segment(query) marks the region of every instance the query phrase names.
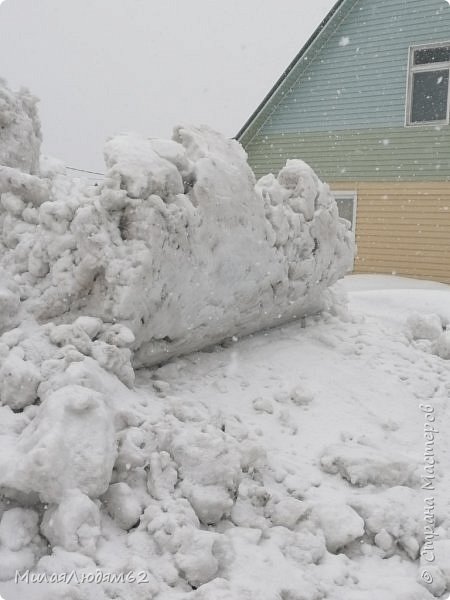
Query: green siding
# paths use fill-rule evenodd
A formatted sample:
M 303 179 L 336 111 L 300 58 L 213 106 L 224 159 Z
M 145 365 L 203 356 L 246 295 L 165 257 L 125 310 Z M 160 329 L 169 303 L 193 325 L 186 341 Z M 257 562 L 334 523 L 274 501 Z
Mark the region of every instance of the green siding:
M 401 127 L 336 131 L 332 133 L 310 132 L 298 134 L 291 133 L 272 135 L 255 138 L 246 148 L 249 155 L 249 162 L 258 178 L 269 172 L 277 173 L 287 159 L 300 158 L 310 164 L 322 178 L 337 181 L 356 180 L 375 181 L 386 180 L 409 181 L 448 181 L 450 170 L 450 129 L 447 125 L 439 128 L 422 127 L 412 128 Z
M 277 170 L 287 158 L 300 157 L 310 162 L 324 178 L 343 179 L 365 178 L 372 179 L 423 179 L 444 180 L 449 177 L 449 126 L 430 126 L 404 127 L 408 54 L 409 45 L 450 41 L 450 7 L 446 0 L 348 0 L 341 8 L 266 107 L 255 119 L 241 139 L 258 174 Z

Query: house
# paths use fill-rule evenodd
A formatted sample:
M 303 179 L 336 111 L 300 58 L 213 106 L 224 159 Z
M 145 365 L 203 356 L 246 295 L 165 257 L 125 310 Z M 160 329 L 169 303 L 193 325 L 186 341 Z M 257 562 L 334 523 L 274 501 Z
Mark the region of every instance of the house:
M 450 283 L 450 128 L 449 124 L 450 82 L 450 0 L 339 0 L 237 135 L 249 155 L 249 161 L 257 176 L 278 171 L 288 158 L 301 158 L 310 164 L 335 193 L 341 215 L 350 220 L 355 231 L 358 251 L 355 263 L 355 273 L 392 273 Z

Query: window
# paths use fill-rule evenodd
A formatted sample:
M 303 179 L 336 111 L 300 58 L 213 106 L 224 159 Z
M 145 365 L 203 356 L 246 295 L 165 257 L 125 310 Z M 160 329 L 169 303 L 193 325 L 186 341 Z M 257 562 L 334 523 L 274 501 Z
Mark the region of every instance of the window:
M 430 46 L 410 47 L 406 116 L 406 125 L 449 123 L 450 76 L 450 42 Z
M 347 220 L 350 224 L 350 228 L 353 232 L 355 231 L 356 219 L 357 193 L 353 191 L 334 191 L 333 193 L 337 204 L 339 215 L 342 218 Z

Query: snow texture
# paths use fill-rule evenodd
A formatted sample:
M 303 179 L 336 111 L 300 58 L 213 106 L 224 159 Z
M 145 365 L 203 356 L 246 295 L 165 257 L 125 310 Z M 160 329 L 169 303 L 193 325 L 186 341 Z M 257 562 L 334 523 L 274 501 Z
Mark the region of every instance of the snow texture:
M 167 576 L 171 581 L 179 570 L 191 586 L 198 587 L 214 577 L 228 552 L 216 534 L 198 529 L 200 522 L 209 527 L 229 515 L 243 474 L 259 457 L 257 450 L 240 450 L 238 444 L 214 427 L 199 431 L 187 425 L 181 430 L 169 421 L 166 433 L 137 427 L 143 423 L 124 400 L 135 381 L 134 366 L 151 365 L 233 336 L 242 335 L 324 309 L 333 299 L 326 289 L 350 268 L 354 248 L 350 234 L 338 217 L 336 205 L 328 189 L 302 161 L 290 161 L 277 177 L 269 176 L 256 184 L 240 145 L 207 128 L 176 127 L 173 140 L 154 140 L 136 136 L 118 136 L 104 146 L 108 175 L 100 187 L 69 178 L 60 162 L 40 156 L 40 128 L 35 99 L 27 92 L 12 93 L 2 82 L 0 93 L 1 144 L 0 165 L 0 442 L 0 493 L 13 508 L 4 512 L 0 525 L 1 579 L 10 579 L 15 569 L 33 568 L 41 558 L 49 568 L 44 539 L 69 563 L 80 564 L 79 555 L 95 559 L 101 532 L 101 506 L 117 528 L 128 531 L 143 521 L 161 551 L 174 554 Z M 270 517 L 293 528 L 296 520 L 281 503 Z M 137 495 L 134 469 L 148 469 L 145 484 Z M 168 522 L 186 523 L 172 540 L 167 537 Z M 157 502 L 169 503 L 170 512 L 162 512 Z M 173 499 L 176 485 L 186 500 Z M 44 506 L 35 512 L 22 506 Z
M 214 343 L 237 332 L 244 334 L 322 309 L 329 301 L 326 288 L 346 272 L 352 261 L 352 240 L 337 216 L 336 204 L 327 188 L 302 161 L 290 161 L 280 174 L 255 183 L 241 146 L 206 128 L 176 128 L 173 140 L 165 141 L 129 136 L 116 137 L 106 144 L 107 180 L 99 189 L 70 179 L 57 161 L 43 160 L 43 177 L 36 171 L 39 154 L 39 124 L 33 99 L 26 91 L 15 94 L 2 87 L 2 144 L 0 234 L 0 405 L 12 416 L 22 412 L 20 428 L 1 439 L 0 486 L 11 494 L 38 494 L 42 502 L 61 502 L 72 489 L 95 499 L 107 491 L 116 457 L 116 413 L 100 384 L 90 381 L 93 362 L 97 371 L 111 373 L 129 387 L 134 386 L 134 365 L 147 365 Z M 214 487 L 224 476 L 219 470 L 216 479 L 183 484 L 203 522 L 218 521 L 230 505 L 230 497 Z M 120 487 L 108 491 L 109 511 L 125 525 L 137 518 L 139 510 Z M 183 443 L 178 452 L 184 472 L 190 469 Z M 155 467 L 170 472 L 161 455 L 154 455 Z M 164 494 L 159 482 L 154 482 L 154 494 Z M 198 474 L 197 459 L 191 458 Z M 89 380 L 80 379 L 85 370 Z
M 53 321 L 72 325 L 77 316 L 97 317 L 103 322 L 103 329 L 91 345 L 91 353 L 105 368 L 118 372 L 124 381 L 131 383 L 125 366 L 129 359 L 127 347 L 131 347 L 135 366 L 151 365 L 219 341 L 235 334 L 243 335 L 321 310 L 331 301 L 327 289 L 352 266 L 353 245 L 350 233 L 338 218 L 336 205 L 329 190 L 303 161 L 289 161 L 278 177 L 268 176 L 256 184 L 241 145 L 206 128 L 176 128 L 172 142 L 130 136 L 115 137 L 106 144 L 105 157 L 109 172 L 101 187 L 89 187 L 47 167 L 53 177 L 45 179 L 6 167 L 0 169 L 0 187 L 3 191 L 0 218 L 0 267 L 5 273 L 1 283 L 2 331 L 16 324 L 19 310 L 41 323 Z
M 448 544 L 436 548 L 435 586 L 427 589 L 415 580 L 423 538 L 415 508 L 419 497 L 419 454 L 410 450 L 417 427 L 402 421 L 413 400 L 389 370 L 387 354 L 399 361 L 404 381 L 421 385 L 443 411 L 448 363 L 431 353 L 433 343 L 441 355 L 446 347 L 440 336 L 423 340 L 406 333 L 404 319 L 395 333 L 352 315 L 337 302 L 343 295 L 330 287 L 352 267 L 353 241 L 328 188 L 302 160 L 290 160 L 280 172 L 255 182 L 242 147 L 207 128 L 178 127 L 168 142 L 129 135 L 111 139 L 104 148 L 108 174 L 98 187 L 69 177 L 60 163 L 46 159 L 39 164 L 39 125 L 31 96 L 4 89 L 0 113 L 4 121 L 0 174 L 0 591 L 7 599 L 56 600 L 236 600 L 318 600 L 323 597 L 338 600 L 425 600 L 448 589 Z M 63 573 L 107 577 L 98 583 L 14 583 L 15 573 L 25 571 L 50 578 Z M 450 532 L 450 516 L 440 506 L 436 521 L 443 543 Z M 426 375 L 440 376 L 441 387 L 414 378 L 423 355 Z M 132 573 L 136 580 L 112 581 L 109 577 Z M 292 320 L 288 327 L 265 330 Z
M 6 86 L 4 80 L 0 79 L 0 166 L 18 168 L 25 173 L 34 173 L 38 171 L 41 139 L 40 123 L 37 112 L 37 99 L 24 88 L 17 93 L 13 93 Z
M 443 328 L 441 320 L 439 316 L 435 314 L 426 314 L 412 313 L 407 320 L 407 326 L 410 331 L 412 339 L 416 340 L 420 339 L 435 340 L 440 337 L 443 331 Z
M 436 354 L 441 358 L 446 360 L 450 360 L 450 330 L 444 332 L 436 339 L 434 344 L 432 348 L 435 354 Z

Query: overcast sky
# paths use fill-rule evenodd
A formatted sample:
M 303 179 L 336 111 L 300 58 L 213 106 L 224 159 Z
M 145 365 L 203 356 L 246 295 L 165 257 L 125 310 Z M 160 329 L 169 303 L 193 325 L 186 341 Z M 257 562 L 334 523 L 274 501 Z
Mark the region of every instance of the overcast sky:
M 230 136 L 235 134 L 333 5 L 333 0 L 5 0 L 0 1 L 0 74 L 15 89 L 25 84 L 41 99 L 40 110 L 44 136 L 43 152 L 63 159 L 68 165 L 103 172 L 102 148 L 105 139 L 117 132 L 137 131 L 153 137 L 170 137 L 173 126 L 179 123 L 206 123 Z

